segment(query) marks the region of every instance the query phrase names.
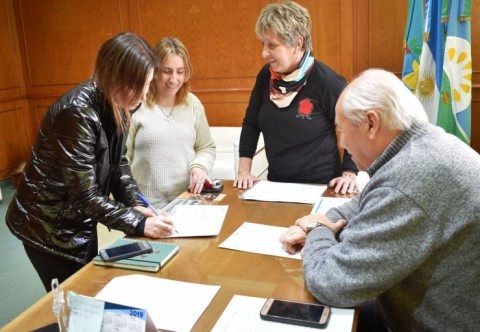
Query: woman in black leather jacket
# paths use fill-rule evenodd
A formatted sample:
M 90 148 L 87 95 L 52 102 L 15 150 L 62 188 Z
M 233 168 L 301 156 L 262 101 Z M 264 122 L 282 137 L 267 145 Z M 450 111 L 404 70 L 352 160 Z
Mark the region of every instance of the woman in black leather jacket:
M 80 84 L 56 101 L 47 111 L 42 121 L 36 142 L 6 215 L 7 224 L 13 234 L 22 240 L 28 256 L 38 273 L 48 292 L 53 278 L 63 281 L 91 260 L 98 252 L 96 228 L 98 222 L 126 233 L 158 238 L 169 234 L 173 231 L 172 220 L 165 216 L 155 216 L 137 197 L 138 189 L 127 163 L 125 142 L 132 113 L 141 106 L 158 62 L 147 41 L 131 33 L 122 33 L 106 41 L 98 52 L 93 78 Z

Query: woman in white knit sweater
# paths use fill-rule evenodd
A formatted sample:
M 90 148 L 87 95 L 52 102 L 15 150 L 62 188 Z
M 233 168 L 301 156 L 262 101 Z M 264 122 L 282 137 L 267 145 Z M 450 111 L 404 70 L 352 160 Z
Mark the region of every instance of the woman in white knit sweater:
M 203 106 L 198 98 L 189 91 L 188 81 L 192 74 L 192 67 L 186 47 L 178 39 L 169 37 L 159 40 L 153 49 L 162 66 L 157 69 L 150 87 L 146 103 L 133 115 L 127 142 L 127 156 L 129 160 L 133 176 L 142 192 L 154 207 L 161 208 L 177 197 L 181 193 L 187 190 L 194 193 L 201 193 L 205 180 L 210 181 L 208 174 L 212 169 L 215 158 L 215 145 L 211 136 L 208 123 Z

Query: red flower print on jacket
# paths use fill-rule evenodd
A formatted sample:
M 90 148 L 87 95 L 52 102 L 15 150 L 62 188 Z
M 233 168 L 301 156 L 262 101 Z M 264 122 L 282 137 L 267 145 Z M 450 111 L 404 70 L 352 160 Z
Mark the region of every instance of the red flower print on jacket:
M 306 98 L 302 100 L 299 103 L 298 113 L 296 117 L 301 117 L 302 119 L 306 117 L 306 118 L 310 120 L 311 119 L 310 116 L 312 113 L 314 106 L 310 99 Z

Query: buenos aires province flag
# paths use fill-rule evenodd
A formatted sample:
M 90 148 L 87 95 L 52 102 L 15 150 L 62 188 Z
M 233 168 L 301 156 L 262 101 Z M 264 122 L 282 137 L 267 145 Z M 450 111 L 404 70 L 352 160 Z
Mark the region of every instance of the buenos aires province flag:
M 472 63 L 470 35 L 471 0 L 450 0 L 448 9 L 449 14 L 448 19 L 443 66 L 442 85 L 441 83 L 439 110 L 437 124 L 443 128 L 448 132 L 454 134 L 466 143 L 470 145 L 471 131 L 471 113 L 472 83 Z

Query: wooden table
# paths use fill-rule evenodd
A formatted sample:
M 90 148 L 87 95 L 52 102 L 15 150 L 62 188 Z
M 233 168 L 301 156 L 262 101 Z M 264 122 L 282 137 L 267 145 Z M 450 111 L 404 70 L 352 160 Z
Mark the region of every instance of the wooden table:
M 163 239 L 160 240 L 180 243 L 180 251 L 168 264 L 157 273 L 153 273 L 101 267 L 90 263 L 76 273 L 62 284 L 65 292 L 72 289 L 75 293 L 94 297 L 113 277 L 134 274 L 142 274 L 182 281 L 205 284 L 220 285 L 220 290 L 195 325 L 193 331 L 210 331 L 232 298 L 235 294 L 267 298 L 274 297 L 307 302 L 315 302 L 314 298 L 307 290 L 303 277 L 302 262 L 298 260 L 282 258 L 218 248 L 219 245 L 245 221 L 281 226 L 291 226 L 297 218 L 311 213 L 312 205 L 246 201 L 237 198 L 241 191 L 233 188 L 232 181 L 224 181 L 225 187 L 223 192 L 227 196 L 217 204 L 230 205 L 219 237 Z M 55 322 L 55 318 L 52 312 L 52 297 L 50 292 L 4 327 L 3 331 L 27 331 Z M 328 189 L 325 196 L 337 196 Z M 353 321 L 357 322 L 357 312 Z M 356 322 L 352 330 L 356 330 Z

